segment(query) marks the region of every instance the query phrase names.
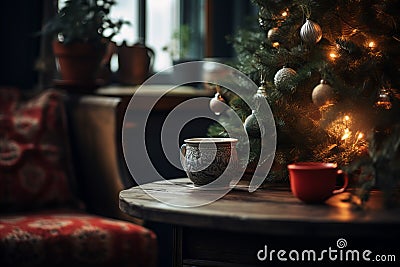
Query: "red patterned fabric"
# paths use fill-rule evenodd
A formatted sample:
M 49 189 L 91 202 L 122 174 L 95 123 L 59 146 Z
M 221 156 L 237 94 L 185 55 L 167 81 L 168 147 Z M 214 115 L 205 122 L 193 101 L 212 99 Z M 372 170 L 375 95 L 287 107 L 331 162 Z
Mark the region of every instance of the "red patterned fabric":
M 156 238 L 153 232 L 141 226 L 118 220 L 114 220 L 83 213 L 65 212 L 50 212 L 39 214 L 4 216 L 0 217 L 0 266 L 49 266 L 89 266 L 142 266 L 156 266 Z
M 67 149 L 66 122 L 62 98 L 62 94 L 54 90 L 48 90 L 26 101 L 21 99 L 19 90 L 11 88 L 0 88 L 0 211 L 13 211 L 28 210 L 60 206 L 70 206 L 78 203 L 71 190 L 71 175 Z
M 0 267 L 67 266 L 113 266 L 152 267 L 156 266 L 157 256 L 156 236 L 153 232 L 141 226 L 129 222 L 102 217 L 85 213 L 82 203 L 75 197 L 74 180 L 71 170 L 66 120 L 62 94 L 55 90 L 46 90 L 37 96 L 25 101 L 21 99 L 18 90 L 12 89 L 0 89 Z

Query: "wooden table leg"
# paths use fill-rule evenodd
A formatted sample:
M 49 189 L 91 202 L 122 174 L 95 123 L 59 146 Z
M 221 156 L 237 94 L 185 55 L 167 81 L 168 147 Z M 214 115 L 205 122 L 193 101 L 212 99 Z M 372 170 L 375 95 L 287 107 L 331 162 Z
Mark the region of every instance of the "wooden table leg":
M 181 267 L 183 266 L 182 255 L 182 227 L 177 226 L 173 226 L 173 266 L 176 267 Z

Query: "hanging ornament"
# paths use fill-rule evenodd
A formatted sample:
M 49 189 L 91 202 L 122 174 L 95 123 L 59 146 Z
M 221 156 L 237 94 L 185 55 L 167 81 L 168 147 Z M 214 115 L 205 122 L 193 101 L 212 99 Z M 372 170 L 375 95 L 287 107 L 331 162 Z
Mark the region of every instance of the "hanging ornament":
M 252 110 L 252 113 L 245 119 L 244 124 L 245 131 L 246 131 L 249 137 L 259 138 L 261 137 L 261 133 L 258 122 L 257 117 L 258 116 L 256 110 Z
M 262 102 L 265 101 L 265 89 L 263 94 L 262 89 L 264 86 L 265 88 L 265 82 L 263 78 L 265 76 L 261 75 L 261 84 L 258 91 L 257 92 L 254 96 L 253 98 L 254 104 L 254 109 L 252 109 L 252 113 L 246 118 L 243 125 L 249 137 L 260 138 L 261 136 L 261 132 L 258 119 L 261 119 L 258 115 Z
M 266 83 L 265 73 L 264 70 L 261 70 L 260 74 L 260 86 L 258 88 L 257 92 L 255 96 L 255 101 L 257 101 L 257 96 L 260 95 L 264 97 L 268 96 L 267 95 L 266 90 L 267 90 Z
M 375 102 L 375 107 L 383 109 L 388 110 L 392 108 L 392 101 L 390 91 L 387 89 L 381 88 L 383 89 L 380 89 L 376 103 Z
M 313 89 L 312 94 L 312 100 L 315 105 L 319 107 L 326 106 L 334 104 L 335 100 L 335 93 L 333 89 L 325 80 L 321 80 L 319 85 L 318 85 Z
M 274 83 L 278 90 L 283 91 L 288 91 L 293 90 L 294 86 L 295 88 L 294 82 L 294 78 L 297 74 L 296 71 L 291 68 L 290 68 L 283 66 L 282 69 L 278 70 L 274 77 Z
M 227 106 L 224 99 L 219 92 L 216 92 L 214 98 L 213 98 L 210 99 L 209 106 L 210 108 L 217 116 L 224 112 L 228 107 Z
M 280 38 L 279 28 L 277 27 L 273 27 L 275 28 L 271 28 L 268 32 L 267 35 L 268 40 L 272 43 L 281 41 L 278 39 L 280 39 L 279 36 Z
M 258 87 L 257 94 L 264 96 L 267 96 L 266 89 L 267 89 L 265 83 L 260 83 L 262 84 Z
M 320 26 L 316 23 L 308 19 L 306 19 L 306 21 L 301 28 L 300 33 L 301 38 L 305 43 L 312 44 L 318 43 L 321 40 L 322 36 L 322 30 Z

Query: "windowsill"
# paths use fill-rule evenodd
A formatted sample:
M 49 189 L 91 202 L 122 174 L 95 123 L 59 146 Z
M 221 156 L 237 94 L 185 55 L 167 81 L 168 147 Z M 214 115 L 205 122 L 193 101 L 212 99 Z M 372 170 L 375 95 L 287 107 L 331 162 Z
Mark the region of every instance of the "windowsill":
M 122 98 L 123 106 L 128 106 L 133 95 L 141 100 L 135 102 L 134 110 L 147 110 L 155 104 L 154 110 L 159 111 L 169 111 L 175 108 L 179 104 L 187 100 L 198 97 L 211 97 L 216 93 L 210 89 L 196 87 L 188 85 L 182 85 L 178 86 L 170 84 L 158 85 L 136 85 L 128 86 L 115 84 L 117 85 L 108 85 L 97 89 L 95 93 L 96 95 L 118 97 Z M 203 110 L 209 107 L 204 107 L 203 101 L 189 105 L 191 110 Z
M 182 85 L 175 87 L 175 85 L 170 84 L 148 85 L 120 85 L 116 84 L 114 85 L 109 85 L 101 87 L 96 90 L 96 94 L 103 95 L 124 97 L 127 96 L 137 95 L 142 96 L 159 96 L 163 95 L 168 96 L 188 97 L 203 96 L 208 97 L 213 95 L 214 91 L 203 88 L 199 88 L 189 85 Z

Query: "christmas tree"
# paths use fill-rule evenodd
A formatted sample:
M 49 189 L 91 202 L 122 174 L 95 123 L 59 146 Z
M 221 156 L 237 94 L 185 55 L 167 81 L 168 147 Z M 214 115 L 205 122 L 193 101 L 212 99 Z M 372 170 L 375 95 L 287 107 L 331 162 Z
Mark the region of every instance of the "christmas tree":
M 254 0 L 258 13 L 256 26 L 240 30 L 230 39 L 237 53 L 238 63 L 235 67 L 247 75 L 260 86 L 258 92 L 247 92 L 257 97 L 261 95 L 266 98 L 273 112 L 278 135 L 277 145 L 274 162 L 266 181 L 288 181 L 287 164 L 298 161 L 312 161 L 335 162 L 357 181 L 359 198 L 362 203 L 367 200 L 371 189 L 378 185 L 392 198 L 400 179 L 400 163 L 398 149 L 400 145 L 400 111 L 399 107 L 400 69 L 400 0 L 341 0 L 323 1 L 301 0 L 294 1 L 280 0 Z M 254 116 L 257 110 L 250 110 L 242 100 L 225 88 L 218 88 L 217 98 L 227 103 L 243 120 L 244 126 L 249 135 L 251 152 L 248 161 L 248 168 L 259 162 L 258 151 L 260 136 Z M 229 124 L 229 116 L 222 115 L 219 123 L 209 128 L 209 136 L 225 136 L 224 125 Z

